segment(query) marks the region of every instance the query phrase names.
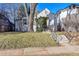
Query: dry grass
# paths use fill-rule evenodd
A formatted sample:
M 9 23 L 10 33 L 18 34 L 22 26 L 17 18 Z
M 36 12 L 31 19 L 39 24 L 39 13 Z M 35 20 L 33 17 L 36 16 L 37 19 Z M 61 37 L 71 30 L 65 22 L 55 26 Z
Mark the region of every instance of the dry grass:
M 43 47 L 56 46 L 56 45 L 55 41 L 51 39 L 50 34 L 46 33 L 39 33 L 41 32 L 37 33 L 38 32 L 34 33 L 30 33 L 26 32 L 27 33 L 17 32 L 3 32 L 5 33 L 0 33 L 0 49 L 9 49 L 13 48 L 13 49 L 17 48 L 21 48 L 34 47 Z

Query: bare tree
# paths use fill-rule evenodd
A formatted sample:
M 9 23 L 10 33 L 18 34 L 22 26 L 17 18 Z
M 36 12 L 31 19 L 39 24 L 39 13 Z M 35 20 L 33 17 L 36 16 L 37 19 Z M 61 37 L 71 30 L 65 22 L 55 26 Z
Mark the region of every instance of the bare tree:
M 27 3 L 22 4 L 24 5 L 24 9 L 26 17 L 27 25 L 29 20 L 28 8 Z
M 22 5 L 24 5 L 25 13 L 27 18 L 26 18 L 28 26 L 28 31 L 31 32 L 33 31 L 33 28 L 34 16 L 37 4 L 38 3 L 30 3 L 30 7 L 29 5 L 30 9 L 30 14 L 28 14 L 28 6 L 27 5 L 29 4 L 25 3 Z
M 38 3 L 31 3 L 30 6 L 30 12 L 29 21 L 29 25 L 28 23 L 29 27 L 28 28 L 29 32 L 33 32 L 33 24 L 35 11 L 37 4 Z
M 21 8 L 21 4 L 19 2 L 18 7 L 18 14 L 19 26 L 19 30 L 22 31 L 22 12 L 23 10 Z

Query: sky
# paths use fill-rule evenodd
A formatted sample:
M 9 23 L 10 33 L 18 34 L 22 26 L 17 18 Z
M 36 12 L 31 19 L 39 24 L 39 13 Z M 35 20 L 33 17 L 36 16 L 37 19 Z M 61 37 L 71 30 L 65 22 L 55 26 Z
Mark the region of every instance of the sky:
M 40 12 L 46 8 L 50 10 L 52 13 L 56 14 L 57 12 L 58 11 L 67 7 L 72 4 L 68 3 L 38 3 L 37 8 L 38 11 Z M 8 8 L 7 6 L 8 4 L 9 3 L 5 4 L 6 3 L 2 4 L 0 3 L 0 7 L 1 9 L 3 5 L 4 6 Z M 17 6 L 19 4 L 15 3 L 17 4 L 11 4 L 10 7 L 12 7 L 12 5 L 15 6 L 16 5 Z M 79 4 L 78 2 L 77 4 Z M 16 9 L 17 9 L 17 8 L 16 7 Z
M 39 3 L 37 6 L 37 10 L 40 12 L 46 8 L 50 10 L 52 13 L 56 14 L 57 12 L 58 11 L 67 7 L 72 4 L 68 3 Z

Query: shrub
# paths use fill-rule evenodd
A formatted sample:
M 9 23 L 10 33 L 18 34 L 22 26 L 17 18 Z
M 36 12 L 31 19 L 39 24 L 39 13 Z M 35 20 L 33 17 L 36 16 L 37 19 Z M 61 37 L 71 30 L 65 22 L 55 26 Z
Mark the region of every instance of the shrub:
M 47 28 L 47 21 L 48 17 L 41 17 L 37 19 L 36 18 L 37 28 L 37 32 L 41 32 L 46 30 L 45 29 Z

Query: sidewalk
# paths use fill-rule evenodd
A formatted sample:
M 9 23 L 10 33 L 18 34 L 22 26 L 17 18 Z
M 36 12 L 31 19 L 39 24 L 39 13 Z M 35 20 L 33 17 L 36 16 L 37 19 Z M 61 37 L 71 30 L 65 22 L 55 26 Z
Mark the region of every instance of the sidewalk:
M 5 56 L 35 56 L 33 55 L 38 56 L 42 56 L 53 55 L 51 56 L 56 55 L 69 54 L 73 55 L 71 54 L 79 55 L 79 46 L 67 46 L 63 47 L 52 47 L 40 48 L 42 47 L 38 48 L 30 48 L 16 49 L 4 50 L 0 50 L 0 55 Z

